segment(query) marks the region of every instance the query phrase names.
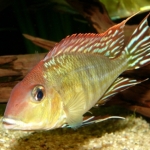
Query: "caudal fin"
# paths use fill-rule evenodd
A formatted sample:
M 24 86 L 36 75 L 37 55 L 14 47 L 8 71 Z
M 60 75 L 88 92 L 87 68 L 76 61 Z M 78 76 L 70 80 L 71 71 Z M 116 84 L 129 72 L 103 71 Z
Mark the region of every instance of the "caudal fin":
M 137 69 L 146 65 L 150 63 L 150 12 L 141 22 L 137 28 L 135 30 L 131 36 L 128 43 L 127 44 L 126 48 L 125 46 L 125 51 L 128 56 L 129 60 L 129 65 L 128 69 L 130 70 L 133 69 Z

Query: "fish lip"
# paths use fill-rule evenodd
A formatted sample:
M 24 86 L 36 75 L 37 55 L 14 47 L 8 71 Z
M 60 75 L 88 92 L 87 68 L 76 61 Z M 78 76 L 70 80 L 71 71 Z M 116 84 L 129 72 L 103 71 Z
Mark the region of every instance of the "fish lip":
M 3 127 L 6 129 L 17 129 L 17 127 L 21 125 L 22 123 L 23 125 L 23 122 L 19 120 L 11 119 L 13 118 L 3 117 L 2 121 L 3 123 Z
M 3 127 L 6 129 L 11 130 L 15 130 L 30 131 L 40 130 L 42 129 L 38 128 L 38 126 L 33 128 L 32 125 L 34 124 L 28 124 L 20 120 L 15 119 L 7 117 L 3 117 L 2 119 Z M 49 130 L 48 127 L 47 130 Z

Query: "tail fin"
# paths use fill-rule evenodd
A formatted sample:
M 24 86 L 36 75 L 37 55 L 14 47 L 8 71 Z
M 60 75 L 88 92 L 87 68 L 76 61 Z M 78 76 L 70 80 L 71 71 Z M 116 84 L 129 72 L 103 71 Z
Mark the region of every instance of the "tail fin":
M 150 63 L 150 12 L 141 22 L 137 28 L 135 30 L 131 36 L 128 43 L 127 44 L 126 48 L 125 46 L 125 51 L 128 56 L 129 60 L 129 65 L 128 69 L 130 70 L 133 69 L 137 69 Z

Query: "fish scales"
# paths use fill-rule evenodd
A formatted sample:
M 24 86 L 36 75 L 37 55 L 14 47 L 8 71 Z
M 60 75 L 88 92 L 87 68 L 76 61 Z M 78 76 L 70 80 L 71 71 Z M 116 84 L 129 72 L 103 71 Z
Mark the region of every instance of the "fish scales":
M 76 34 L 69 36 L 62 40 L 47 54 L 45 58 L 38 63 L 25 77 L 22 81 L 17 84 L 12 91 L 3 118 L 3 124 L 6 129 L 23 130 L 45 130 L 66 127 L 76 128 L 85 125 L 100 122 L 112 118 L 123 118 L 116 116 L 108 116 L 104 118 L 92 116 L 86 117 L 85 115 L 92 107 L 102 105 L 114 95 L 135 85 L 148 80 L 138 80 L 118 76 L 127 70 L 137 69 L 150 63 L 150 14 L 148 14 L 135 29 L 126 43 L 124 41 L 124 27 L 126 23 L 132 16 L 118 24 L 110 28 L 105 32 L 101 34 Z
M 61 87 L 56 87 L 62 90 L 59 92 L 62 94 L 63 100 L 65 104 L 66 104 L 75 97 L 75 95 L 81 91 L 83 92 L 84 102 L 85 102 L 83 108 L 85 107 L 87 109 L 83 109 L 83 113 L 89 109 L 91 105 L 94 105 L 97 101 L 104 93 L 104 92 L 116 78 L 121 72 L 127 68 L 127 59 L 124 58 L 126 57 L 120 57 L 117 59 L 111 60 L 105 57 L 96 55 L 95 54 L 91 55 L 87 54 L 62 54 L 65 56 L 60 56 L 59 55 L 54 58 L 56 61 L 57 69 L 58 70 L 54 71 L 54 75 L 50 70 L 54 67 L 52 65 L 48 68 L 46 68 L 45 72 L 46 76 L 50 79 L 53 79 L 48 75 L 55 76 L 56 80 L 50 81 L 53 84 L 58 86 L 58 80 L 56 79 L 59 79 L 59 86 Z M 62 59 L 60 61 L 59 57 Z M 51 74 L 48 73 L 51 72 Z

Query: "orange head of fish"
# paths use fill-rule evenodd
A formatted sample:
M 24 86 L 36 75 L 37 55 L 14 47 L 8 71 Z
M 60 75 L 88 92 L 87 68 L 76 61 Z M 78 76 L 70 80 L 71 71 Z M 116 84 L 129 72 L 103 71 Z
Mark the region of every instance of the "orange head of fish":
M 43 62 L 41 61 L 38 65 L 33 68 L 21 82 L 16 85 L 12 91 L 5 111 L 3 120 L 3 124 L 6 129 L 25 130 L 36 130 L 51 129 L 59 127 L 64 124 L 63 123 L 64 119 L 63 114 L 63 106 L 60 95 L 55 89 L 53 86 L 49 85 L 49 82 L 47 81 L 43 78 Z

